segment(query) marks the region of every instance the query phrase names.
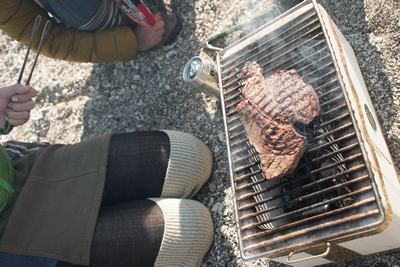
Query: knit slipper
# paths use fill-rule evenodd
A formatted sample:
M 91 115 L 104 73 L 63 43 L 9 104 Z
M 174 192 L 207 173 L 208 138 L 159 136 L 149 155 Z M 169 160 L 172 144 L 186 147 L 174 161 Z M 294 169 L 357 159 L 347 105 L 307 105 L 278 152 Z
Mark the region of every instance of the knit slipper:
M 213 164 L 213 160 L 211 152 L 205 144 L 191 134 L 176 131 L 166 130 L 162 130 L 168 135 L 170 142 L 170 156 L 164 184 L 163 187 L 161 197 L 188 198 L 192 198 L 208 180 L 211 175 Z
M 164 45 L 168 45 L 172 43 L 176 38 L 179 34 L 182 28 L 182 23 L 181 21 L 176 15 L 172 14 L 168 14 L 161 12 L 161 16 L 165 24 L 165 30 L 162 41 L 157 45 L 153 48 L 159 48 Z
M 160 249 L 153 267 L 176 266 L 200 266 L 205 255 L 209 249 L 214 239 L 214 228 L 212 219 L 209 211 L 204 205 L 197 201 L 186 199 L 164 198 L 149 198 L 159 206 L 163 214 L 164 220 L 164 232 Z

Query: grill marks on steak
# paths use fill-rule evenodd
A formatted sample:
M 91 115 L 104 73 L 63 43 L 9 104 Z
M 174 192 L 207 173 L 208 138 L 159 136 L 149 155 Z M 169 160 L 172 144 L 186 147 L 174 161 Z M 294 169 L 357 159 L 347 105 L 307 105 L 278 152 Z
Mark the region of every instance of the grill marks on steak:
M 305 150 L 307 138 L 298 134 L 290 124 L 278 122 L 265 114 L 258 106 L 254 105 L 251 101 L 246 99 L 238 104 L 237 110 L 241 116 L 241 120 L 252 144 L 259 153 L 260 158 L 262 165 L 262 169 L 268 179 L 276 178 L 290 172 L 293 172 Z
M 320 112 L 319 100 L 317 95 L 312 86 L 306 84 L 301 78 L 295 70 L 286 71 L 280 70 L 273 75 L 264 80 L 261 67 L 255 62 L 247 62 L 241 74 L 242 79 L 248 79 L 242 94 L 245 99 L 250 99 L 264 111 L 268 114 L 276 108 L 280 110 L 274 112 L 280 114 L 288 123 L 302 122 L 306 124 L 310 123 Z
M 285 71 L 281 70 L 264 80 L 262 69 L 256 62 L 247 62 L 241 73 L 242 78 L 247 80 L 243 93 L 244 100 L 239 103 L 236 109 L 248 135 L 250 141 L 259 153 L 263 172 L 266 174 L 267 179 L 271 179 L 280 177 L 294 171 L 306 148 L 307 138 L 298 134 L 292 126 L 293 123 L 298 122 L 309 123 L 319 114 L 320 110 L 318 96 L 312 87 L 304 82 L 295 70 Z
M 275 101 L 282 105 L 289 105 L 284 114 L 289 118 L 290 123 L 298 122 L 302 122 L 306 124 L 310 123 L 315 117 L 317 117 L 321 110 L 319 104 L 319 100 L 317 95 L 312 86 L 306 84 L 301 78 L 295 70 L 286 71 L 280 70 L 273 74 L 279 77 L 278 84 L 274 88 Z M 272 77 L 266 78 L 266 83 L 270 83 L 268 81 Z M 271 80 L 274 82 L 275 78 Z

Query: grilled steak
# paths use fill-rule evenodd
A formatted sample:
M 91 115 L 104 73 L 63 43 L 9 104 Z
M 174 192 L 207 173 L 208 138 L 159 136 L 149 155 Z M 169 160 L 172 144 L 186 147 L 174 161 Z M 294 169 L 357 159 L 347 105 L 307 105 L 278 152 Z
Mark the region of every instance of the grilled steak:
M 312 87 L 304 82 L 295 70 L 286 71 L 282 70 L 278 71 L 273 75 L 264 80 L 261 67 L 255 62 L 247 62 L 241 73 L 241 78 L 247 80 L 243 93 L 244 100 L 239 103 L 236 109 L 248 135 L 250 141 L 259 153 L 263 172 L 266 174 L 267 179 L 271 179 L 280 177 L 290 173 L 296 168 L 299 161 L 305 150 L 306 146 L 307 138 L 297 133 L 291 124 L 297 122 L 310 123 L 320 112 L 318 96 Z
M 264 111 L 268 114 L 272 112 L 284 117 L 284 119 L 291 123 L 300 122 L 307 124 L 311 122 L 319 114 L 320 110 L 318 97 L 312 86 L 306 84 L 297 73 L 295 70 L 286 71 L 281 69 L 273 75 L 264 80 L 261 67 L 255 62 L 247 62 L 241 74 L 242 78 L 247 80 L 243 93 L 244 98 L 250 99 Z M 278 109 L 277 112 L 273 110 Z
M 265 114 L 258 106 L 254 105 L 251 101 L 246 99 L 238 104 L 237 111 L 249 137 L 249 139 L 252 144 L 259 153 L 260 158 L 262 165 L 262 170 L 266 176 L 267 179 L 277 178 L 294 171 L 299 161 L 305 150 L 307 138 L 297 133 L 290 123 L 280 122 Z

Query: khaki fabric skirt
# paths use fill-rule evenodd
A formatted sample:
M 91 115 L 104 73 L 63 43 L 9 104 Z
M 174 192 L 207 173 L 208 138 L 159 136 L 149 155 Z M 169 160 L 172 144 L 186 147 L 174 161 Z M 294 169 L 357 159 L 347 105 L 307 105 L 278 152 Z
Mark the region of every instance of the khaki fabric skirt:
M 6 253 L 55 259 L 81 265 L 88 265 L 90 258 L 90 250 L 102 196 L 105 179 L 109 144 L 112 133 L 71 145 L 54 145 L 32 152 L 20 161 L 14 163 L 15 173 L 15 193 L 12 205 L 0 218 L 0 252 Z

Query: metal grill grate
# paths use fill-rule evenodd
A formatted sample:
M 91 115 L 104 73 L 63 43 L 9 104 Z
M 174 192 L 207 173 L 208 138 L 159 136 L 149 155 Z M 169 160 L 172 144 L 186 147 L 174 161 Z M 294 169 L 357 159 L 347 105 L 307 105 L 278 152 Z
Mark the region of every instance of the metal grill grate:
M 372 174 L 365 161 L 363 148 L 359 142 L 353 121 L 350 107 L 340 81 L 340 72 L 336 69 L 329 44 L 325 38 L 324 31 L 319 18 L 316 3 L 303 2 L 303 3 L 219 53 L 217 59 L 227 139 L 230 169 L 235 196 L 235 203 L 237 222 L 242 255 L 245 260 L 263 256 L 288 253 L 296 249 L 332 240 L 376 227 L 383 217 L 375 188 Z M 319 97 L 322 112 L 310 125 L 294 124 L 295 129 L 308 139 L 307 148 L 294 173 L 278 179 L 266 180 L 261 170 L 258 153 L 250 143 L 245 130 L 236 111 L 236 106 L 243 98 L 241 93 L 245 83 L 240 78 L 240 73 L 246 61 L 256 61 L 263 69 L 265 78 L 280 70 L 295 69 L 306 83 L 312 85 Z

